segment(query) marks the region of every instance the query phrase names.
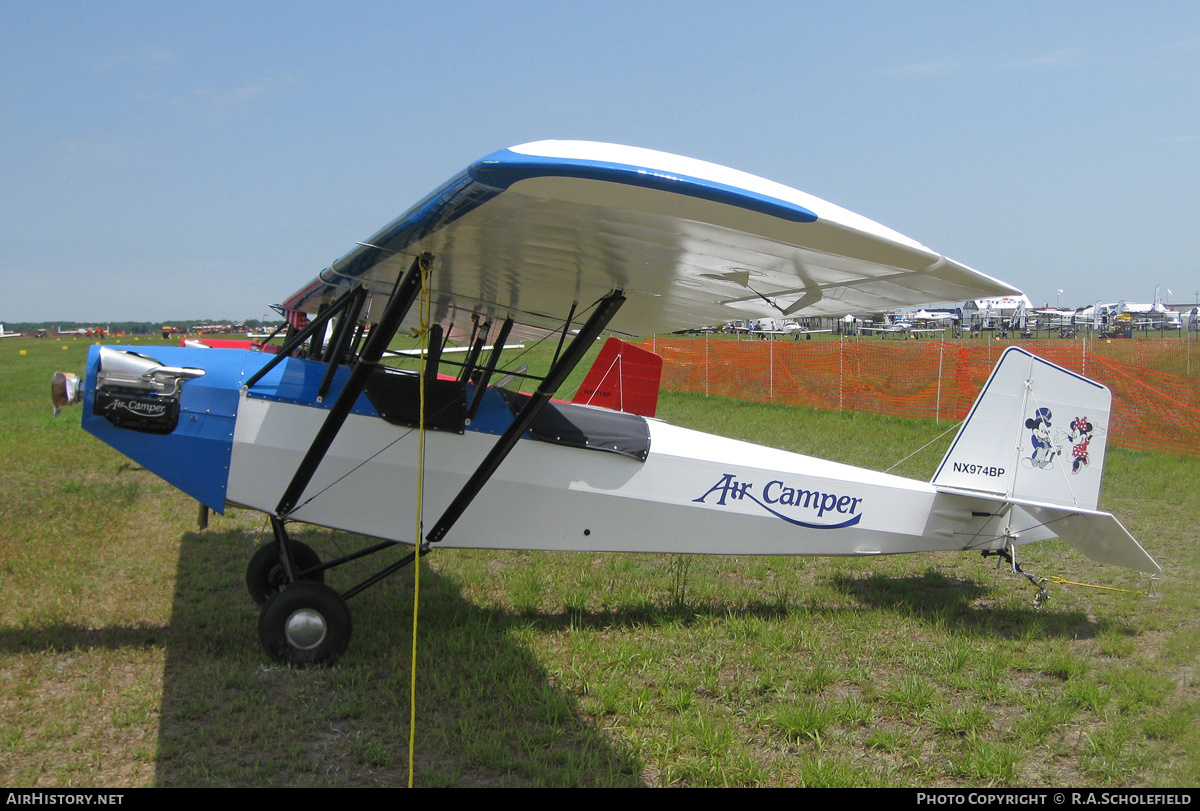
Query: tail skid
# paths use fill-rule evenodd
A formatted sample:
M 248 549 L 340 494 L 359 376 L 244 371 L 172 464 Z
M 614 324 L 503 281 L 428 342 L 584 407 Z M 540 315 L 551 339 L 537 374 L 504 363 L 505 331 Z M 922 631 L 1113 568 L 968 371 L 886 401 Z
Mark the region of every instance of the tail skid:
M 1005 351 L 931 481 L 940 492 L 990 497 L 1006 505 L 1003 533 L 1016 545 L 1057 536 L 1092 559 L 1159 575 L 1162 569 L 1113 515 L 1097 511 L 1111 408 L 1111 393 L 1105 387 L 1013 346 Z

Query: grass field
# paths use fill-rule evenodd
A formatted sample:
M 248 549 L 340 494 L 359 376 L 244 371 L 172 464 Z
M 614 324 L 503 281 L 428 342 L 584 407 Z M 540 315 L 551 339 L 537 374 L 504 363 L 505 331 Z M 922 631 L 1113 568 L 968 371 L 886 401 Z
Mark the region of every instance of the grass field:
M 1111 449 L 1102 507 L 1115 511 L 1167 570 L 1155 597 L 1060 584 L 1039 612 L 1029 583 L 967 553 L 860 560 L 442 551 L 429 556 L 421 569 L 415 773 L 420 786 L 1194 786 L 1200 783 L 1200 569 L 1191 554 L 1200 539 L 1200 461 Z M 0 781 L 8 786 L 400 786 L 407 782 L 412 569 L 353 599 L 355 634 L 349 653 L 330 669 L 293 670 L 270 664 L 255 639 L 256 608 L 245 592 L 243 571 L 264 521 L 261 515 L 234 510 L 197 532 L 195 503 L 81 431 L 78 410 L 52 419 L 47 392 L 53 369 L 82 369 L 86 340 L 6 339 L 0 345 Z M 844 412 L 819 412 L 664 393 L 659 414 L 671 422 L 875 468 L 886 468 L 943 432 L 946 425 Z M 1094 565 L 1061 543 L 1029 547 L 1022 562 L 1028 571 L 1118 589 L 1145 587 L 1134 572 Z M 948 443 L 947 435 L 895 471 L 927 479 Z M 299 536 L 327 555 L 358 540 L 314 529 Z M 340 570 L 330 576 L 335 586 L 355 577 Z

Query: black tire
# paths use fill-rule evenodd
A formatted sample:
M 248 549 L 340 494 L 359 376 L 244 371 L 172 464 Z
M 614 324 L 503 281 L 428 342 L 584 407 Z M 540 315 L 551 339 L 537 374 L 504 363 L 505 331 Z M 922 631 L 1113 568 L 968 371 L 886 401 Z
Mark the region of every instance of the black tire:
M 258 629 L 260 641 L 267 654 L 276 662 L 302 666 L 332 663 L 347 650 L 352 632 L 351 614 L 345 602 L 335 590 L 321 583 L 300 581 L 289 585 L 266 601 L 260 614 Z
M 280 558 L 277 543 L 269 542 L 260 546 L 248 563 L 246 574 L 246 584 L 251 597 L 259 605 L 263 605 L 271 595 L 278 593 L 287 583 L 286 575 Z M 295 572 L 300 573 L 319 566 L 321 561 L 317 552 L 307 545 L 299 541 L 288 540 L 289 555 Z M 304 581 L 324 583 L 324 571 L 319 571 L 300 576 Z

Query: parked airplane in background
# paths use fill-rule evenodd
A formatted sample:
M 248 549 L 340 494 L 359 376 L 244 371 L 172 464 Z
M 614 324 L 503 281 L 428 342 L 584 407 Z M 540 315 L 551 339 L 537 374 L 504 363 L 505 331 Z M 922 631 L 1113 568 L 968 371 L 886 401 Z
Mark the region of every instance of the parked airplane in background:
M 1153 302 L 1149 304 L 1130 302 L 1122 300 L 1115 305 L 1116 315 L 1127 313 L 1134 315 L 1141 315 L 1153 313 L 1161 314 L 1168 311 L 1163 301 L 1163 286 L 1160 284 L 1155 287 Z
M 905 320 L 896 320 L 886 325 L 877 327 L 873 326 L 865 326 L 859 327 L 859 332 L 874 333 L 881 333 L 881 337 L 886 337 L 887 334 L 900 334 L 906 337 L 910 334 L 919 338 L 922 333 L 945 333 L 945 327 L 924 328 L 915 326 L 912 322 Z
M 1077 311 L 1057 308 L 1039 308 L 1032 311 L 1040 328 L 1047 329 L 1074 328 L 1076 324 Z
M 1074 321 L 1077 328 L 1090 328 L 1093 333 L 1100 333 L 1108 326 L 1109 318 L 1103 302 L 1097 301 L 1094 305 L 1078 310 L 1075 314 Z
M 1152 303 L 1147 304 L 1122 300 L 1118 302 L 1106 304 L 1097 303 L 1091 312 L 1094 314 L 1103 311 L 1103 326 L 1111 330 L 1132 329 L 1181 329 L 1181 320 L 1179 314 L 1165 305 L 1163 297 L 1163 285 L 1156 286 Z
M 738 319 L 845 314 L 1018 292 L 861 216 L 785 186 L 717 165 L 644 149 L 588 142 L 546 141 L 501 150 L 473 164 L 284 301 L 286 310 L 312 319 L 291 333 L 279 353 L 163 347 L 141 355 L 122 347 L 92 346 L 83 389 L 83 427 L 216 511 L 229 503 L 268 514 L 275 539 L 252 556 L 245 579 L 261 609 L 258 637 L 272 659 L 299 664 L 330 661 L 346 651 L 352 630 L 347 600 L 436 547 L 716 554 L 871 556 L 926 551 L 973 550 L 1014 559 L 1017 546 L 1058 536 L 1093 559 L 1157 575 L 1159 566 L 1113 516 L 1097 509 L 1111 399 L 1106 388 L 1016 349 L 1006 351 L 931 483 L 921 482 L 688 430 L 626 410 L 558 402 L 551 397 L 600 335 L 643 336 Z M 316 551 L 288 537 L 294 522 L 330 527 L 381 539 L 360 552 L 323 562 Z M 499 353 L 481 351 L 516 336 L 556 341 L 555 359 L 542 377 L 500 368 Z M 398 548 L 412 550 L 356 586 L 338 591 L 323 583 L 327 571 L 350 560 Z M 406 371 L 378 363 L 396 333 L 412 326 L 429 342 L 422 369 Z M 616 377 L 629 390 L 632 361 L 622 351 L 601 356 L 589 377 L 601 391 Z M 439 348 L 463 325 L 471 325 L 470 352 L 461 365 L 443 358 Z M 532 395 L 495 381 L 499 374 L 534 383 Z M 1054 431 L 1087 424 L 1066 440 Z M 294 355 L 306 343 L 317 348 L 304 359 Z
M 3 323 L 0 323 L 0 338 L 23 337 L 24 333 L 18 332 L 14 332 L 10 333 L 6 331 Z
M 930 311 L 921 309 L 911 314 L 910 318 L 914 321 L 919 322 L 930 322 L 947 323 L 952 321 L 959 320 L 961 316 L 949 312 L 941 311 Z
M 749 323 L 746 331 L 750 334 L 766 338 L 771 338 L 780 336 L 797 338 L 814 334 L 831 333 L 832 329 L 811 329 L 793 320 L 777 320 L 768 318 Z

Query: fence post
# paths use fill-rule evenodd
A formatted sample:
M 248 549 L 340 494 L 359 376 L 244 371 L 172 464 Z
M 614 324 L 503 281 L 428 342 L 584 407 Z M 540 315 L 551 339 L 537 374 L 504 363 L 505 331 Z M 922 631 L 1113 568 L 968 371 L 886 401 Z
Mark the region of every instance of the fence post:
M 773 379 L 773 364 L 774 346 L 775 342 L 772 338 L 769 342 L 770 346 L 769 351 L 769 401 L 774 402 Z
M 709 358 L 709 336 L 706 332 L 704 336 L 704 357 L 705 361 L 704 366 L 704 380 L 705 396 L 709 396 L 709 367 L 710 363 Z
M 846 342 L 844 338 L 839 341 L 839 384 L 838 388 L 839 400 L 839 410 L 843 410 L 844 406 L 844 354 Z
M 936 404 L 935 421 L 935 425 L 940 425 L 940 409 L 943 373 L 943 362 L 945 342 L 944 333 L 939 345 L 939 363 Z

